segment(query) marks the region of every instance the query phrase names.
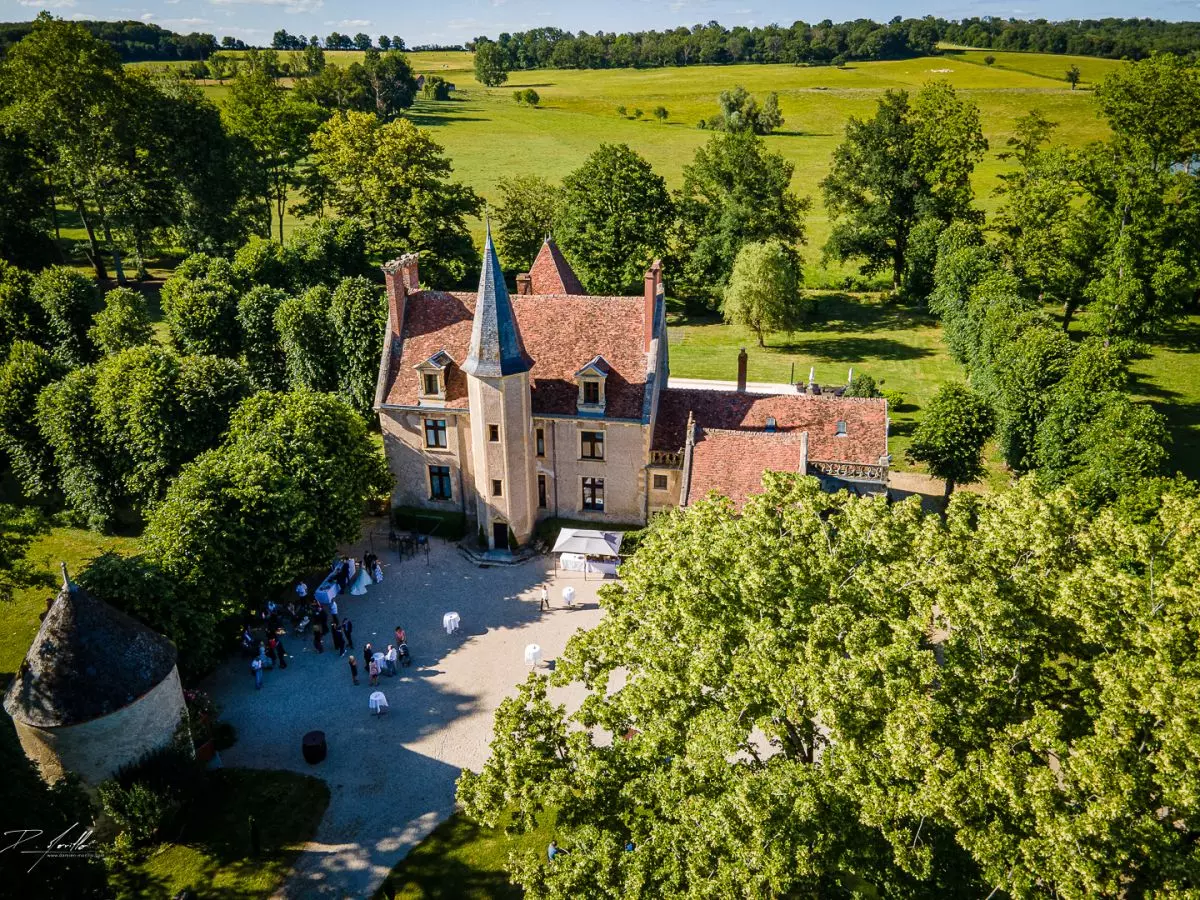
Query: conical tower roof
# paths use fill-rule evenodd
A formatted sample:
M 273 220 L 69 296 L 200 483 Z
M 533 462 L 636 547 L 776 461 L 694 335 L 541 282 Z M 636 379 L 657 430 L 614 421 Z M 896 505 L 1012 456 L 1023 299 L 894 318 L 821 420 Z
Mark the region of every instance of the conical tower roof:
M 505 283 L 502 270 L 492 242 L 489 225 L 487 231 L 481 276 L 476 302 L 469 353 L 461 368 L 468 374 L 481 378 L 495 378 L 529 371 L 533 364 L 523 345 L 512 304 Z
M 64 565 L 64 586 L 48 611 L 28 653 L 5 696 L 4 707 L 13 718 L 35 727 L 58 727 L 78 724 L 115 712 L 144 695 L 164 680 L 176 665 L 176 648 L 170 640 L 106 603 L 96 599 L 68 579 Z

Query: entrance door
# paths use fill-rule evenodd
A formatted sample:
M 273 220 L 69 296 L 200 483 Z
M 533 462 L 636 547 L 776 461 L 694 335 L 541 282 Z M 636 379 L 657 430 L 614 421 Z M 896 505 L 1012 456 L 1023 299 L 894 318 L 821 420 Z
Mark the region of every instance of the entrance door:
M 497 522 L 493 524 L 493 530 L 494 548 L 498 550 L 509 550 L 508 528 L 507 523 Z

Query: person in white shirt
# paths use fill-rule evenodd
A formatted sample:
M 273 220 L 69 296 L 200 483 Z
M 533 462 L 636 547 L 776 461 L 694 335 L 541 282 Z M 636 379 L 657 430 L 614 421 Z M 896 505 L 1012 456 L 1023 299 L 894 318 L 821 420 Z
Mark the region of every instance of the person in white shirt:
M 305 598 L 308 596 L 308 591 L 306 583 L 301 580 L 296 586 L 295 591 L 298 597 Z
M 398 654 L 395 646 L 389 644 L 385 656 L 385 660 L 388 676 L 394 676 L 397 674 L 396 663 Z

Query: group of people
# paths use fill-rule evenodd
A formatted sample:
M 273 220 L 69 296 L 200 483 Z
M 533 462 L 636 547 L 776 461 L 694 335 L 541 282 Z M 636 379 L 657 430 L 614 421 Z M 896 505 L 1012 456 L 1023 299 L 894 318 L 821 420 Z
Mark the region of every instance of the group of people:
M 363 659 L 365 663 L 370 686 L 378 685 L 380 675 L 386 675 L 391 678 L 397 674 L 397 664 L 407 667 L 411 664 L 411 656 L 407 643 L 406 631 L 399 624 L 395 629 L 395 643 L 387 645 L 386 651 L 375 651 L 370 642 L 366 643 L 363 648 Z M 351 655 L 348 660 L 353 685 L 359 685 L 359 667 L 355 655 Z
M 283 644 L 282 616 L 287 615 L 291 619 L 295 634 L 300 635 L 311 628 L 313 647 L 319 655 L 325 653 L 325 642 L 327 635 L 340 659 L 354 649 L 353 636 L 354 623 L 347 615 L 340 618 L 336 595 L 325 604 L 315 597 L 309 603 L 309 588 L 302 579 L 295 587 L 296 599 L 281 609 L 274 601 L 269 601 L 245 623 L 241 637 L 242 650 L 251 658 L 250 667 L 257 689 L 261 689 L 265 669 L 287 669 L 287 654 Z M 377 554 L 368 551 L 360 560 L 346 556 L 333 560 L 332 577 L 337 582 L 340 592 L 357 596 L 365 594 L 369 584 L 383 582 L 383 570 Z M 380 672 L 395 675 L 397 662 L 408 666 L 410 658 L 406 641 L 400 639 L 405 632 L 397 626 L 398 644 L 389 646 L 386 652 L 373 654 L 369 642 L 364 649 L 373 684 L 377 684 Z M 352 654 L 349 662 L 354 683 L 358 684 L 356 659 Z M 252 629 L 261 625 L 266 635 L 265 640 L 257 640 Z

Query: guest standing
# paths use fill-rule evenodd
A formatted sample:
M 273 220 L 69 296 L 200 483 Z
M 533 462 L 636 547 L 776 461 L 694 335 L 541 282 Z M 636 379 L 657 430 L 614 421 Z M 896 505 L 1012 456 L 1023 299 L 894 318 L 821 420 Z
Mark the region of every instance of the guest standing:
M 262 674 L 263 663 L 259 657 L 255 657 L 251 663 L 251 668 L 255 682 L 256 690 L 261 689 L 263 679 Z
M 550 610 L 549 595 L 546 585 L 542 585 L 540 592 L 540 610 Z
M 276 641 L 276 651 L 279 662 L 279 669 L 287 669 L 286 653 L 282 640 L 277 638 Z
M 340 657 L 345 656 L 346 648 L 342 627 L 335 618 L 332 626 L 331 635 L 334 647 Z
M 336 617 L 338 614 L 338 608 L 336 598 L 332 598 L 330 604 L 329 611 L 331 615 Z
M 349 658 L 349 666 L 352 678 L 353 685 L 359 685 L 358 676 L 358 666 L 355 658 L 352 654 Z
M 378 685 L 380 670 L 378 663 L 372 658 L 369 663 L 368 669 L 370 677 L 369 683 L 373 686 Z
M 401 626 L 397 625 L 394 632 L 397 645 L 407 643 L 405 630 Z
M 380 564 L 377 560 L 373 562 L 372 571 L 375 583 L 382 583 L 383 579 L 383 572 Z
M 397 673 L 396 667 L 397 655 L 397 651 L 395 645 L 388 645 L 385 655 L 385 662 L 388 676 L 395 676 Z
M 364 663 L 368 663 L 373 657 L 372 644 L 368 641 L 363 648 Z
M 351 619 L 347 618 L 342 621 L 342 627 L 346 642 L 349 649 L 354 649 L 352 634 L 353 624 Z
M 313 639 L 314 647 L 318 653 L 324 653 L 323 640 L 323 627 L 318 623 L 313 625 Z

